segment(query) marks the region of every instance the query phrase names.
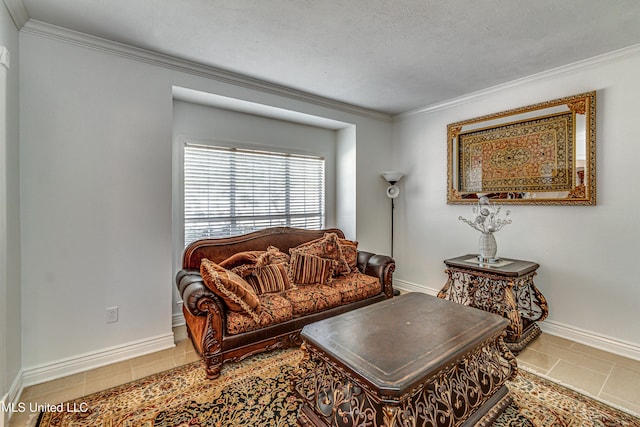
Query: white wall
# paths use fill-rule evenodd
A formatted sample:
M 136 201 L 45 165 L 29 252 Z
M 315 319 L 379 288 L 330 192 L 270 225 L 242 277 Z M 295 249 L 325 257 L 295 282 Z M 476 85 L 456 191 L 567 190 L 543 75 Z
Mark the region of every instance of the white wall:
M 357 128 L 356 195 L 357 235 L 364 249 L 383 252 L 388 246 L 388 237 L 378 229 L 384 223 L 387 199 L 378 172 L 389 168 L 391 122 L 314 103 L 212 78 L 207 71 L 135 50 L 114 46 L 106 42 L 31 23 L 21 31 L 21 150 L 23 338 L 23 368 L 32 383 L 63 374 L 80 365 L 75 359 L 98 363 L 111 361 L 99 357 L 107 353 L 117 357 L 120 349 L 137 344 L 142 352 L 167 344 L 166 337 L 171 331 L 173 281 L 172 262 L 172 85 L 278 107 L 354 124 Z M 120 306 L 120 322 L 105 325 L 105 307 Z
M 171 228 L 171 200 L 167 198 L 171 183 L 171 150 L 167 143 L 171 137 L 171 90 L 162 74 L 155 74 L 144 64 L 21 33 L 21 153 L 23 252 L 23 366 L 31 367 L 140 340 L 170 336 L 171 235 L 162 231 Z M 105 307 L 119 306 L 119 323 L 105 324 Z
M 0 72 L 5 74 L 5 81 L 0 83 L 3 87 L 0 96 L 0 133 L 0 197 L 0 402 L 8 394 L 9 401 L 13 398 L 18 377 L 21 366 L 21 362 L 20 245 L 19 160 L 18 128 L 19 118 L 19 72 L 18 31 L 4 4 L 0 2 L 0 44 L 9 54 L 8 64 L 0 64 Z M 2 424 L 4 414 L 0 412 L 0 424 Z
M 350 239 L 356 239 L 357 234 L 356 213 L 356 205 L 354 202 L 357 198 L 357 182 L 356 165 L 357 161 L 356 150 L 356 130 L 355 126 L 351 125 L 336 131 L 337 144 L 336 145 L 337 152 L 336 179 L 336 193 L 340 196 L 336 198 L 336 225 L 344 232 L 346 237 Z
M 640 158 L 640 129 L 637 118 L 640 93 L 640 54 L 636 48 L 623 55 L 609 55 L 604 63 L 602 58 L 509 85 L 444 106 L 398 117 L 394 125 L 393 138 L 396 169 L 409 173 L 402 183 L 405 191 L 398 201 L 396 258 L 398 262 L 395 278 L 406 286 L 431 290 L 438 289 L 446 282 L 443 259 L 477 252 L 478 233 L 456 219 L 461 215 L 469 217 L 471 206 L 446 205 L 447 142 L 446 129 L 449 123 L 593 90 L 597 90 L 597 207 L 546 206 L 511 206 L 513 224 L 496 234 L 499 256 L 536 261 L 541 265 L 535 282 L 549 301 L 550 316 L 541 326 L 545 329 L 631 356 L 640 358 L 640 316 L 638 312 L 640 285 L 637 274 L 640 233 L 636 218 L 640 205 L 637 195 L 640 184 L 637 163 Z

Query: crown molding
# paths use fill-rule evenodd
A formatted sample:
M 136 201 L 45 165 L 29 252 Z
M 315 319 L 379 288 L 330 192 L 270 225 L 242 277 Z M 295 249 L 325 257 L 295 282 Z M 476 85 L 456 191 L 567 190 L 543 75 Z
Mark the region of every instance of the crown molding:
M 28 22 L 30 18 L 22 0 L 3 0 L 7 8 L 9 13 L 13 20 L 18 30 L 22 29 L 24 25 Z
M 217 68 L 182 59 L 153 51 L 140 48 L 78 32 L 54 25 L 31 19 L 22 28 L 22 32 L 60 41 L 71 44 L 165 68 L 190 74 L 242 87 L 292 99 L 377 120 L 391 121 L 391 115 L 381 112 L 356 106 L 294 89 L 245 76 Z
M 590 58 L 555 68 L 488 88 L 428 106 L 398 114 L 393 116 L 394 121 L 401 120 L 435 112 L 468 103 L 498 92 L 542 80 L 573 72 L 584 70 L 599 65 L 623 59 L 631 56 L 640 54 L 640 44 L 637 44 Z

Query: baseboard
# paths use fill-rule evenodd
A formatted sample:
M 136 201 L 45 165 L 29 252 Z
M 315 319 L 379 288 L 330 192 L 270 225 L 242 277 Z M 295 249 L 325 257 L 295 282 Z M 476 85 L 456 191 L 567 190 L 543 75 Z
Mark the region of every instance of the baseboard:
M 428 294 L 434 296 L 438 295 L 439 289 L 432 288 L 427 286 L 406 281 L 393 278 L 393 283 L 394 289 L 397 289 L 408 292 L 419 292 Z
M 542 331 L 546 333 L 574 341 L 588 346 L 629 358 L 640 361 L 640 346 L 635 344 L 598 334 L 594 332 L 585 330 L 550 320 L 546 320 L 538 323 Z
M 172 326 L 173 328 L 181 326 L 184 326 L 186 323 L 184 316 L 182 313 L 176 313 L 172 315 Z
M 45 364 L 35 367 L 23 369 L 22 380 L 23 386 L 29 386 L 74 374 L 151 353 L 170 348 L 175 346 L 173 333 L 171 333 L 151 338 L 128 343 L 124 345 L 116 346 L 99 351 L 85 354 Z
M 640 360 L 640 347 L 639 345 L 608 337 L 589 331 L 550 320 L 546 320 L 538 324 L 543 332 L 563 338 L 605 351 L 626 357 L 636 360 Z M 435 296 L 440 290 L 423 285 L 393 278 L 394 288 L 409 292 L 420 292 Z
M 19 371 L 9 389 L 7 393 L 2 398 L 0 401 L 0 427 L 8 426 L 13 412 L 12 408 L 18 408 L 18 401 L 23 389 L 22 371 Z
M 187 323 L 186 322 L 182 311 L 183 306 L 183 302 L 184 301 L 180 300 L 176 302 L 177 311 L 172 314 L 172 328 L 183 326 Z

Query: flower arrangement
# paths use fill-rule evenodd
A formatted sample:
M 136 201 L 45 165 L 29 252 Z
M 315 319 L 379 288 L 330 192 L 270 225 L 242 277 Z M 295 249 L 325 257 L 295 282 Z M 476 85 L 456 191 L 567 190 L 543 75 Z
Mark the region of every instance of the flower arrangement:
M 466 219 L 461 216 L 458 219 L 468 224 L 468 225 L 484 234 L 497 232 L 506 225 L 511 224 L 511 220 L 506 218 L 511 214 L 509 210 L 505 211 L 504 219 L 500 218 L 501 207 L 499 206 L 492 205 L 486 195 L 479 198 L 477 205 L 473 207 L 472 212 L 475 217 L 473 221 Z

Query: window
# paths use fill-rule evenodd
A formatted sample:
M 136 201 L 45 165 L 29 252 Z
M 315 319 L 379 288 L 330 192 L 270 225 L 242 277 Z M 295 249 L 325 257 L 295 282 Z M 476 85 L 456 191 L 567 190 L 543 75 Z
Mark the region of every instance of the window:
M 314 229 L 324 228 L 325 219 L 324 170 L 324 159 L 319 157 L 233 148 L 217 147 L 187 143 L 184 148 L 184 203 L 185 245 L 201 238 L 213 238 L 243 234 L 263 228 L 274 226 L 287 226 Z

